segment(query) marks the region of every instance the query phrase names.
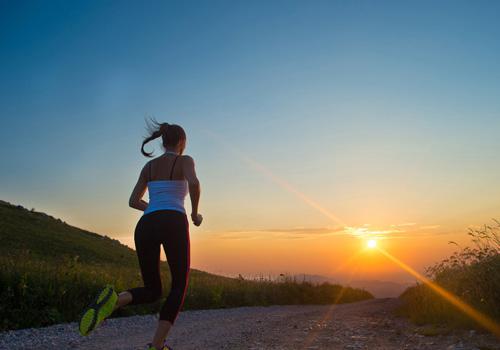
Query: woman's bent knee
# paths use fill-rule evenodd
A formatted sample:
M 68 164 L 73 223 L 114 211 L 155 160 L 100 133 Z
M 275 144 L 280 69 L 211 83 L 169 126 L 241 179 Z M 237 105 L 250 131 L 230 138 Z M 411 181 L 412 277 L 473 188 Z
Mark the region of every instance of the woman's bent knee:
M 149 302 L 153 302 L 157 301 L 161 298 L 162 294 L 162 290 L 160 289 L 148 289 L 149 297 Z

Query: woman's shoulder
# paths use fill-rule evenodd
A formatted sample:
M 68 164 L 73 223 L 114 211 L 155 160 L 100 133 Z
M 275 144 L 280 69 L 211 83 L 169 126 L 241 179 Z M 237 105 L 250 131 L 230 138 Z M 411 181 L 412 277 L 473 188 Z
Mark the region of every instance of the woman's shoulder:
M 182 155 L 179 157 L 181 161 L 180 162 L 183 169 L 188 169 L 193 168 L 195 167 L 195 163 L 193 158 L 189 155 Z
M 184 154 L 180 156 L 180 159 L 184 161 L 193 162 L 194 160 L 190 155 Z
M 154 163 L 157 158 L 151 158 L 153 159 L 149 159 L 144 165 L 145 168 L 149 166 L 153 163 Z
M 148 170 L 149 171 L 152 166 L 158 162 L 158 159 L 161 157 L 154 157 L 156 158 L 152 158 L 147 161 L 146 162 L 143 167 L 143 171 L 146 170 Z

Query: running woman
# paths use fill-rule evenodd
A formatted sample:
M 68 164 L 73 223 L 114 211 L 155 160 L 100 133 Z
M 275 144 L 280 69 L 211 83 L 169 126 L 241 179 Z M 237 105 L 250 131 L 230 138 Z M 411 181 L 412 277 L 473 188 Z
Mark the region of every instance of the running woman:
M 142 154 L 152 158 L 152 153 L 145 152 L 144 147 L 148 142 L 161 136 L 164 154 L 145 163 L 128 202 L 131 207 L 145 212 L 136 225 L 134 238 L 144 286 L 127 290 L 117 295 L 111 284 L 106 286 L 84 312 L 80 322 L 80 334 L 87 335 L 115 310 L 126 305 L 156 302 L 162 296 L 162 285 L 160 275 L 160 246 L 163 245 L 171 273 L 172 281 L 170 291 L 159 312 L 159 322 L 152 343 L 148 344 L 149 350 L 164 350 L 171 349 L 164 341 L 175 321 L 184 302 L 187 289 L 190 267 L 190 249 L 189 226 L 184 204 L 184 200 L 189 190 L 192 210 L 191 217 L 194 225 L 199 226 L 203 217 L 197 212 L 200 194 L 200 184 L 195 171 L 194 158 L 183 154 L 186 144 L 186 133 L 179 125 L 153 122 L 149 136 L 144 139 L 141 149 Z M 149 195 L 149 204 L 142 199 L 147 188 Z

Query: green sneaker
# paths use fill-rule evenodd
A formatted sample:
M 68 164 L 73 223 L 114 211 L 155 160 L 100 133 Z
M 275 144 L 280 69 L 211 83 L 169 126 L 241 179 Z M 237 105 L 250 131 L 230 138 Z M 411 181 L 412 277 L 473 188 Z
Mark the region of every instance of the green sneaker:
M 112 285 L 106 285 L 106 287 L 98 294 L 96 298 L 84 311 L 80 320 L 79 329 L 81 335 L 86 336 L 100 324 L 103 320 L 111 315 L 118 299 L 118 296 Z

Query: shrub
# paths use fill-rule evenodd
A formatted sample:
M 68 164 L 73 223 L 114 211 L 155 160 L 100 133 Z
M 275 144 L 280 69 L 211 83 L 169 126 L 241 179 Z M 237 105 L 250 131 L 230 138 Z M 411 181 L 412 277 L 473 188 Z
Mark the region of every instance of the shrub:
M 468 234 L 471 238 L 473 246 L 462 248 L 446 259 L 430 267 L 426 271 L 427 276 L 440 286 L 451 292 L 464 301 L 479 311 L 500 322 L 500 221 L 495 220 L 493 225 L 485 225 L 479 229 L 469 229 Z M 437 294 L 424 284 L 408 288 L 401 296 L 404 302 L 400 311 L 418 324 L 429 323 L 445 323 L 454 327 L 477 327 L 478 325 L 454 306 Z

